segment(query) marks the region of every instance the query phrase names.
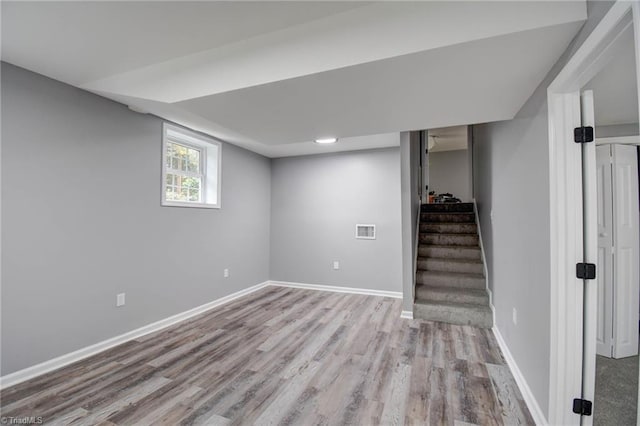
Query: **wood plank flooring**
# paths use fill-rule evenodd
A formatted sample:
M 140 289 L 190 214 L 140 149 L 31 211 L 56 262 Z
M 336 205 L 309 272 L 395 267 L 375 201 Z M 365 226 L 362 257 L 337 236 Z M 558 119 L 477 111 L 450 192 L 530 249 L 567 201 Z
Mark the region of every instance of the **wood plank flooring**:
M 401 303 L 398 299 L 276 287 L 268 287 L 187 321 L 129 342 L 61 369 L 6 389 L 0 393 L 1 416 L 41 416 L 47 424 L 82 425 L 190 425 L 256 425 L 279 424 L 302 425 L 424 425 L 501 425 L 534 424 L 490 330 L 400 318 Z

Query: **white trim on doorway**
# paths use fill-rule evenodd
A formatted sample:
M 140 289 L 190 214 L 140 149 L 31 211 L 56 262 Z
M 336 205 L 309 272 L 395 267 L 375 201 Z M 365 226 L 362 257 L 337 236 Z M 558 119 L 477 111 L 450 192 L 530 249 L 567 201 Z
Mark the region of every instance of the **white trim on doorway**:
M 608 58 L 608 48 L 628 25 L 635 25 L 637 71 L 640 70 L 640 7 L 639 3 L 618 0 L 612 7 L 569 61 L 548 88 L 549 147 L 550 175 L 550 254 L 551 312 L 550 331 L 549 424 L 591 425 L 593 417 L 581 417 L 571 412 L 572 400 L 592 391 L 588 389 L 593 384 L 590 378 L 596 372 L 585 371 L 586 381 L 582 381 L 583 335 L 583 280 L 576 278 L 575 264 L 583 261 L 582 155 L 581 146 L 573 141 L 573 128 L 580 126 L 580 89 L 602 69 Z M 588 303 L 593 303 L 592 298 L 587 296 Z M 592 290 L 588 287 L 588 296 Z M 593 349 L 595 358 L 595 343 Z

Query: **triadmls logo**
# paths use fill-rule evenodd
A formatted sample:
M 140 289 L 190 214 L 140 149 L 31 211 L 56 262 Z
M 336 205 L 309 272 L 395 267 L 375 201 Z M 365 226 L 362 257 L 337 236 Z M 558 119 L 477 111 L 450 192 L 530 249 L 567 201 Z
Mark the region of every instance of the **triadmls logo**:
M 44 421 L 42 416 L 26 416 L 18 417 L 4 416 L 0 418 L 0 424 L 7 425 L 15 425 L 36 424 L 42 424 Z

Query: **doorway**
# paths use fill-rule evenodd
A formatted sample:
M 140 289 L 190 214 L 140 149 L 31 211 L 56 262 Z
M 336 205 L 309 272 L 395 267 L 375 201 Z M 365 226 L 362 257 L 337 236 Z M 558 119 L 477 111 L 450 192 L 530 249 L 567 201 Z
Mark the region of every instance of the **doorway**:
M 633 36 L 633 49 L 638 57 L 640 12 L 638 3 L 617 1 L 548 88 L 549 123 L 551 226 L 550 256 L 551 260 L 551 359 L 549 421 L 553 424 L 593 424 L 592 410 L 599 410 L 593 404 L 596 387 L 596 338 L 598 330 L 598 284 L 589 265 L 595 265 L 597 273 L 602 272 L 598 250 L 598 214 L 596 163 L 596 145 L 589 141 L 589 130 L 599 129 L 595 120 L 593 92 L 584 88 L 610 63 L 621 38 L 630 31 Z M 635 89 L 627 88 L 638 101 L 637 83 L 640 79 L 636 66 L 633 76 L 636 82 Z M 635 118 L 640 118 L 636 109 Z
M 640 214 L 638 184 L 638 148 L 632 144 L 607 143 L 607 139 L 596 139 L 598 243 L 596 354 L 595 388 L 593 417 L 595 425 L 620 424 L 632 424 L 636 422 L 638 389 L 638 317 L 640 290 L 638 271 L 640 256 L 638 252 L 640 240 L 638 228 Z
M 469 126 L 463 125 L 443 128 L 430 129 L 424 132 L 425 136 L 425 180 L 428 193 L 427 202 L 471 202 L 473 198 L 472 191 L 472 164 L 469 133 Z

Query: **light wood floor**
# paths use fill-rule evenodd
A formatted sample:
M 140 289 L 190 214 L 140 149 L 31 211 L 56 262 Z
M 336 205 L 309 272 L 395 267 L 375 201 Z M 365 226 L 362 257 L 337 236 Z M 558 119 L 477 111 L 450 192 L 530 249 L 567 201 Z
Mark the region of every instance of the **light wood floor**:
M 145 424 L 201 424 L 214 425 L 235 424 L 358 425 L 427 424 L 463 425 L 534 424 L 490 330 L 400 318 L 401 300 L 387 298 L 275 287 L 269 287 L 187 321 L 127 343 L 72 365 L 5 390 L 0 394 L 2 416 L 42 416 L 47 424 L 118 425 Z

